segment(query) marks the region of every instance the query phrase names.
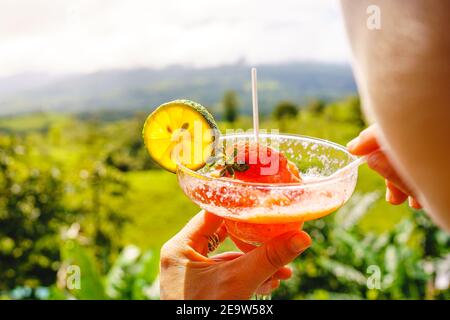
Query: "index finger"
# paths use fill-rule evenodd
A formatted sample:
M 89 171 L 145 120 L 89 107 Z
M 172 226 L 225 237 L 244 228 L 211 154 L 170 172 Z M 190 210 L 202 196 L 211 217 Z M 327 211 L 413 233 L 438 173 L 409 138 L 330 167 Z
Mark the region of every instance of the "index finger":
M 209 236 L 213 235 L 223 224 L 223 219 L 211 213 L 202 210 L 190 220 L 180 232 L 180 235 L 193 241 L 199 241 L 208 240 Z
M 380 147 L 377 137 L 378 127 L 376 124 L 374 124 L 364 130 L 355 138 L 348 143 L 347 146 L 349 152 L 355 155 L 359 155 L 361 156 L 369 154 L 379 149 Z

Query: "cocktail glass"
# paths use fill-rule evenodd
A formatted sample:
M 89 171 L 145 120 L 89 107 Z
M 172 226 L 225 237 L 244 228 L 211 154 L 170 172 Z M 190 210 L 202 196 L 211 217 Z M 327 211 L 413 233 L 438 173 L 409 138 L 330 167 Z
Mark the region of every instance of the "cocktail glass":
M 299 168 L 302 179 L 302 183 L 290 183 L 278 184 L 256 183 L 211 176 L 211 169 L 207 166 L 200 170 L 196 171 L 191 170 L 181 164 L 178 165 L 177 174 L 179 183 L 185 194 L 201 208 L 224 219 L 229 234 L 242 241 L 257 246 L 283 233 L 302 228 L 304 222 L 322 217 L 341 207 L 349 198 L 353 192 L 357 181 L 358 166 L 351 166 L 357 158 L 352 155 L 342 146 L 329 141 L 304 136 L 284 134 L 270 134 L 260 133 L 258 137 L 260 145 L 267 145 L 278 150 L 283 154 Z M 233 134 L 220 136 L 219 141 L 219 146 L 224 149 L 239 142 L 248 142 L 255 138 L 253 134 Z

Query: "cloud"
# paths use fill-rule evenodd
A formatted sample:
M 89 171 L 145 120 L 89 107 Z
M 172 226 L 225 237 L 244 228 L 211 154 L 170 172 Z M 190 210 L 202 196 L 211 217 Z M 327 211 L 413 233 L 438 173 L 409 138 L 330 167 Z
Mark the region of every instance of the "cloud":
M 230 0 L 224 1 L 196 0 L 186 1 L 164 0 L 137 0 L 133 1 L 89 0 L 70 1 L 42 0 L 29 1 L 23 0 L 2 0 L 2 9 L 0 13 L 0 75 L 29 71 L 62 72 L 89 72 L 101 69 L 137 67 L 141 66 L 160 67 L 175 64 L 186 64 L 198 66 L 214 65 L 233 62 L 243 58 L 252 64 L 301 60 L 313 60 L 331 62 L 344 62 L 348 60 L 349 52 L 337 2 L 326 0 L 285 0 L 281 1 L 261 0 Z

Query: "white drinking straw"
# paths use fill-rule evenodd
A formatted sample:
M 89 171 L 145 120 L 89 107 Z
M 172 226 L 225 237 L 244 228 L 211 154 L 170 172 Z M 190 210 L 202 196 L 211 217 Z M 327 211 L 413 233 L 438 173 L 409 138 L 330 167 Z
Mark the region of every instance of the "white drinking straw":
M 253 123 L 254 137 L 256 142 L 258 142 L 259 122 L 258 102 L 257 87 L 257 72 L 256 68 L 252 68 L 251 70 L 252 88 L 252 95 L 253 115 Z

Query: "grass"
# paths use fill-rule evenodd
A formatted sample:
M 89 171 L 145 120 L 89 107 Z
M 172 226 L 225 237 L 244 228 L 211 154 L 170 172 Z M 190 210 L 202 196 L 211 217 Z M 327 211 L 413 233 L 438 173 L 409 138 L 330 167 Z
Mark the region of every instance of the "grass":
M 163 243 L 180 230 L 186 223 L 189 219 L 199 211 L 198 207 L 189 201 L 180 188 L 175 175 L 161 170 L 153 170 L 142 172 L 131 172 L 126 174 L 130 185 L 129 195 L 127 200 L 126 215 L 133 220 L 125 229 L 123 236 L 124 243 L 130 243 L 135 244 L 143 248 L 148 248 L 159 249 Z
M 359 175 L 356 190 L 362 193 L 374 192 L 375 191 L 379 193 L 379 198 L 368 210 L 360 221 L 359 223 L 363 231 L 370 232 L 380 233 L 390 229 L 404 218 L 412 213 L 411 209 L 405 204 L 398 206 L 394 206 L 387 203 L 384 198 L 385 196 L 385 184 L 384 179 L 368 168 L 368 165 L 362 165 L 359 170 Z

